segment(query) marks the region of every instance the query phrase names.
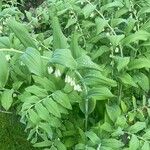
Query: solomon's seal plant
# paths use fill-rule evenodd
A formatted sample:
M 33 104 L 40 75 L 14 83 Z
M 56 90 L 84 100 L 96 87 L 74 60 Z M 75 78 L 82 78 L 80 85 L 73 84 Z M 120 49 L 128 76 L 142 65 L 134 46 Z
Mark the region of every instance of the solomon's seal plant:
M 98 1 L 84 0 L 47 0 L 37 8 L 22 12 L 17 8 L 17 3 L 7 4 L 4 0 L 1 5 L 0 14 L 1 23 L 0 24 L 0 94 L 1 108 L 3 112 L 9 112 L 15 108 L 16 112 L 20 117 L 20 121 L 26 126 L 25 130 L 28 134 L 27 140 L 30 140 L 34 147 L 38 147 L 45 150 L 61 149 L 92 150 L 139 150 L 150 150 L 150 107 L 149 90 L 150 46 L 150 22 L 149 18 L 150 12 L 150 4 L 149 0 L 105 0 Z

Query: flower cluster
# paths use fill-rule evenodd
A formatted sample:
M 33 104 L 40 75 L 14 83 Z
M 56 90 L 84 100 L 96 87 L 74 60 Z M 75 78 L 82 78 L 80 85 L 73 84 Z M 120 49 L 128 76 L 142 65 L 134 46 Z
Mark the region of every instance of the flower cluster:
M 74 89 L 76 91 L 81 92 L 82 90 L 80 85 L 75 83 L 75 78 L 72 78 L 68 75 L 66 75 L 65 79 L 65 83 L 67 83 L 71 85 Z M 60 77 L 61 75 L 61 73 L 59 69 L 56 69 L 54 73 L 55 77 Z M 52 67 L 48 67 L 48 74 L 52 74 L 54 70 Z
M 75 83 L 75 78 L 71 78 L 70 76 L 66 75 L 65 80 L 65 82 L 69 84 L 74 87 L 74 90 L 79 92 L 83 91 L 82 90 L 80 85 Z

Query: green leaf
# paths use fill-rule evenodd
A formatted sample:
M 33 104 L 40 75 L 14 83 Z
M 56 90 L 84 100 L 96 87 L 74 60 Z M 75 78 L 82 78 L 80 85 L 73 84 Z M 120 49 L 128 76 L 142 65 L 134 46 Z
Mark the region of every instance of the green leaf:
M 85 17 L 86 18 L 88 18 L 95 9 L 96 7 L 96 5 L 87 4 L 87 6 L 86 4 L 82 10 Z
M 27 66 L 30 72 L 35 74 L 39 76 L 43 76 L 44 74 L 43 64 L 40 53 L 35 49 L 31 48 L 27 48 L 26 52 L 21 56 L 21 59 L 23 63 Z
M 98 85 L 104 85 L 109 86 L 116 87 L 117 85 L 116 81 L 113 80 L 106 77 L 101 74 L 101 72 L 94 70 L 91 71 L 85 75 L 84 82 L 88 85 L 94 86 L 95 84 L 95 86 Z
M 106 27 L 108 23 L 108 21 L 103 19 L 99 17 L 96 17 L 95 19 L 96 29 L 96 33 L 97 35 L 101 33 L 104 29 L 105 25 Z
M 8 64 L 5 57 L 4 53 L 0 52 L 0 88 L 6 87 L 4 86 L 6 85 L 9 75 L 9 71 Z
M 53 16 L 52 18 L 52 22 L 53 34 L 53 46 L 54 50 L 59 49 L 64 49 L 68 48 L 67 38 L 65 37 L 61 29 L 61 27 L 57 16 Z
M 150 147 L 149 142 L 145 141 L 143 146 L 142 146 L 141 150 L 150 150 Z
M 54 144 L 57 148 L 59 150 L 67 150 L 66 146 L 60 141 L 59 140 L 55 140 Z
M 56 102 L 54 101 L 52 100 L 54 99 L 49 98 L 45 98 L 43 101 L 43 103 L 49 112 L 55 116 L 59 118 L 61 118 L 61 115 L 58 107 Z
M 96 59 L 105 53 L 110 51 L 110 48 L 106 46 L 101 46 L 97 51 L 93 51 L 95 52 L 91 54 L 91 56 L 93 60 Z
M 127 66 L 130 61 L 130 57 L 121 57 L 117 56 L 119 57 L 115 57 L 115 61 L 117 62 L 117 68 L 119 72 L 126 67 L 127 67 Z
M 41 147 L 42 148 L 51 146 L 53 143 L 52 142 L 47 140 L 48 141 L 44 141 L 34 144 L 33 147 Z
M 119 45 L 121 40 L 126 36 L 124 35 L 112 35 L 107 37 L 109 38 L 109 39 L 113 46 L 118 46 Z
M 37 112 L 38 116 L 42 119 L 46 121 L 49 120 L 50 115 L 49 114 L 48 110 L 40 103 L 38 103 L 35 105 L 35 109 Z
M 106 100 L 110 98 L 114 97 L 114 96 L 108 88 L 104 87 L 96 87 L 98 88 L 93 88 L 89 90 L 88 94 L 88 98 L 92 98 L 96 100 Z
M 137 81 L 138 85 L 146 92 L 150 91 L 149 90 L 149 78 L 144 74 L 140 72 L 141 73 L 135 74 L 135 81 Z
M 146 68 L 150 68 L 150 60 L 145 57 L 143 57 L 141 58 L 135 59 L 131 61 L 130 62 L 128 66 L 129 70 L 137 69 Z
M 58 90 L 59 91 L 55 91 L 52 95 L 53 99 L 58 103 L 64 107 L 68 109 L 72 109 L 72 107 L 70 103 L 70 101 L 67 95 L 67 94 L 64 93 Z
M 128 73 L 125 73 L 119 76 L 119 77 L 121 81 L 125 84 L 130 85 L 136 87 L 137 87 L 137 86 L 133 79 Z
M 137 17 L 139 17 L 144 14 L 150 13 L 150 8 L 148 7 L 145 7 L 141 8 L 137 15 L 139 16 Z
M 121 115 L 121 111 L 119 106 L 117 105 L 113 105 L 109 106 L 111 105 L 106 105 L 106 110 L 109 117 L 113 122 L 116 122 L 117 118 Z
M 48 94 L 46 90 L 39 87 L 35 85 L 31 85 L 33 86 L 30 86 L 25 89 L 26 91 L 35 95 L 42 98 L 47 96 Z
M 144 139 L 149 140 L 150 140 L 150 130 L 147 130 L 145 134 L 143 136 Z
M 12 95 L 14 91 L 15 90 L 6 90 L 2 93 L 1 100 L 1 104 L 6 111 L 10 108 L 13 102 L 13 98 Z
M 88 131 L 85 133 L 86 135 L 90 140 L 91 141 L 95 144 L 101 143 L 100 142 L 101 140 L 100 139 L 95 133 L 91 131 Z
M 0 37 L 0 48 L 10 48 L 11 47 L 11 43 L 10 42 L 9 37 L 3 36 L 4 37 Z
M 28 32 L 24 25 L 20 23 L 13 19 L 10 19 L 7 23 L 8 27 L 14 32 L 16 36 L 21 42 L 24 46 L 25 48 L 30 47 L 37 48 L 36 44 L 35 43 L 31 37 L 31 36 Z
M 88 68 L 99 70 L 101 70 L 101 69 L 97 64 L 92 61 L 90 57 L 84 54 L 82 56 L 77 59 L 76 60 L 78 64 L 78 67 L 79 69 Z
M 150 37 L 149 33 L 143 30 L 140 30 L 136 32 L 135 33 L 128 36 L 121 41 L 122 45 L 125 45 L 123 46 L 128 45 L 131 43 L 136 42 L 140 40 L 145 41 Z
M 71 54 L 71 51 L 67 49 L 58 49 L 54 51 L 51 61 L 53 63 L 59 64 L 72 69 L 75 69 L 77 65 L 75 60 L 74 59 Z
M 89 98 L 88 105 L 88 114 L 92 113 L 94 111 L 96 104 L 96 100 L 90 99 Z M 81 110 L 84 114 L 86 113 L 85 104 L 86 103 L 85 100 L 82 100 L 79 104 L 79 106 Z
M 77 19 L 75 18 L 69 18 L 67 23 L 65 29 L 69 28 L 70 26 L 75 24 L 77 21 Z
M 139 147 L 139 141 L 136 135 L 133 134 L 129 143 L 129 150 L 137 150 Z
M 79 35 L 76 31 L 72 34 L 71 42 L 71 46 L 70 47 L 72 54 L 72 55 L 75 59 L 79 57 L 80 57 L 82 52 L 80 47 L 78 43 Z
M 43 122 L 45 123 L 41 122 L 38 124 L 39 128 L 43 129 L 48 135 L 52 140 L 53 134 L 53 133 L 50 123 L 45 122 L 47 123 Z
M 101 7 L 101 10 L 102 12 L 107 11 L 111 8 L 119 7 L 123 7 L 123 4 L 119 1 L 115 1 L 110 3 L 109 3 Z
M 136 122 L 135 124 L 129 127 L 128 131 L 132 133 L 136 133 L 144 129 L 145 127 L 146 129 L 146 123 L 144 122 Z
M 102 146 L 114 148 L 112 149 L 119 149 L 125 145 L 120 141 L 116 139 L 110 138 L 108 139 L 103 139 L 102 142 Z
M 49 79 L 45 77 L 44 78 L 37 76 L 33 75 L 35 76 L 32 76 L 34 80 L 34 82 L 40 85 L 45 89 L 48 91 L 54 92 L 56 89 L 55 84 Z
M 32 109 L 29 109 L 28 111 L 29 117 L 32 123 L 36 125 L 39 123 L 40 119 L 39 115 Z

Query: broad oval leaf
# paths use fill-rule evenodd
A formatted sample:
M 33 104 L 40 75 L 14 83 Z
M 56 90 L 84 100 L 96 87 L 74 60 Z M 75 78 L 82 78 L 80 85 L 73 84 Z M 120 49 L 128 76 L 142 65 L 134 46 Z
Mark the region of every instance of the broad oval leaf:
M 13 102 L 13 98 L 12 95 L 14 91 L 15 90 L 6 90 L 2 93 L 1 100 L 1 104 L 6 111 L 10 108 Z
M 25 48 L 30 47 L 37 48 L 36 44 L 35 43 L 31 37 L 31 36 L 28 32 L 24 25 L 16 21 L 17 20 L 10 19 L 7 23 L 9 28 L 14 32 L 16 36 L 21 42 L 24 46 Z
M 35 50 L 37 49 L 31 48 L 27 48 L 26 52 L 21 56 L 21 59 L 23 63 L 27 66 L 30 72 L 35 74 L 39 76 L 43 76 L 44 74 L 44 69 L 42 59 L 40 54 L 39 51 Z
M 50 113 L 59 118 L 61 118 L 61 115 L 58 107 L 57 104 L 53 99 L 49 98 L 45 98 L 43 101 L 44 106 L 45 106 Z
M 114 97 L 114 96 L 108 88 L 104 87 L 96 87 L 98 88 L 93 88 L 89 90 L 88 94 L 88 98 L 92 98 L 96 100 L 106 100 L 110 98 Z
M 71 54 L 71 51 L 68 49 L 56 49 L 53 54 L 51 61 L 53 63 L 59 64 L 72 69 L 75 69 L 77 65 L 75 60 L 74 59 Z
M 0 53 L 0 88 L 6 87 L 4 86 L 6 85 L 9 75 L 9 71 L 8 62 L 6 61 L 5 54 L 1 52 Z
M 70 101 L 67 95 L 67 94 L 64 93 L 58 90 L 59 91 L 55 91 L 52 95 L 53 99 L 58 103 L 64 107 L 68 109 L 72 109 L 72 107 L 70 103 Z

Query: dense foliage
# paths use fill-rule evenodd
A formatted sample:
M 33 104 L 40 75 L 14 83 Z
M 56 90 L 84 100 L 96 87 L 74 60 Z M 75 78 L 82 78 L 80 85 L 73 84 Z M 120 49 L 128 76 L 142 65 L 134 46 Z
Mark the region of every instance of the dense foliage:
M 150 101 L 149 97 L 150 63 L 150 0 L 47 0 L 36 8 L 25 9 L 25 1 L 21 1 L 11 0 L 10 2 L 6 1 L 0 2 L 0 96 L 2 112 L 8 112 L 15 109 L 16 113 L 21 117 L 20 121 L 26 125 L 27 139 L 30 140 L 34 147 L 39 147 L 45 150 L 64 150 L 68 149 L 85 150 L 121 150 L 150 150 Z

